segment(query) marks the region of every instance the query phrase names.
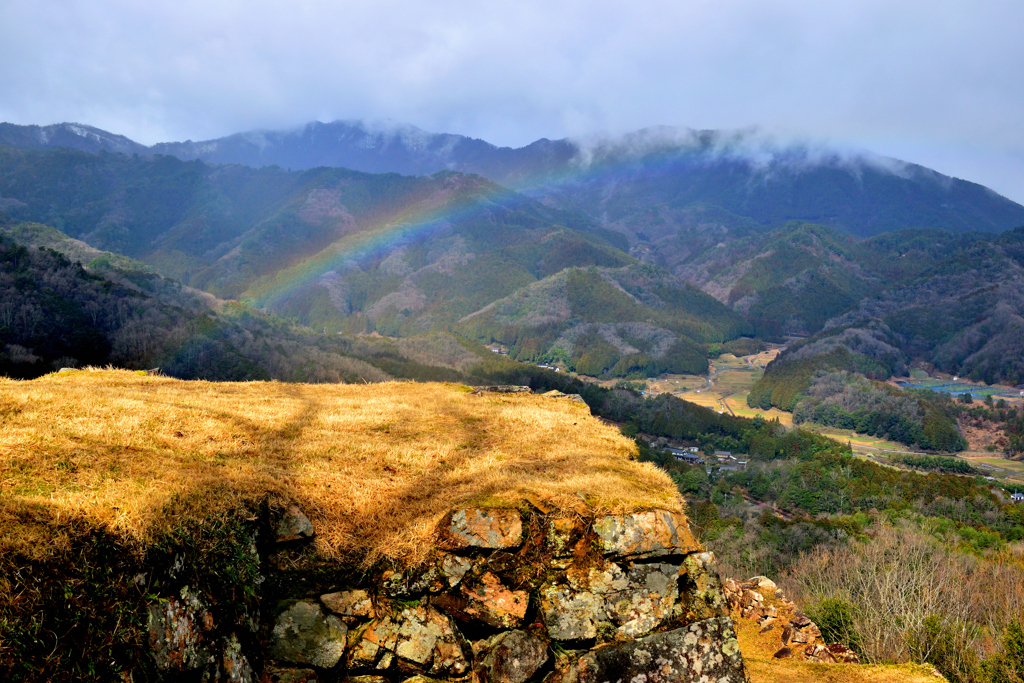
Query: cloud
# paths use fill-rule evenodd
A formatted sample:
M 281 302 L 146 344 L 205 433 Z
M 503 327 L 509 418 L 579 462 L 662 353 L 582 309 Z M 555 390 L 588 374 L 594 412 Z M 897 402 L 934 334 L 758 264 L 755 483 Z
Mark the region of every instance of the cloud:
M 619 133 L 654 125 L 735 129 L 757 126 L 901 157 L 983 183 L 1024 202 L 1024 129 L 1018 122 L 1024 107 L 1024 43 L 1016 36 L 1024 22 L 1024 5 L 1015 0 L 968 3 L 950 0 L 862 0 L 856 3 L 825 3 L 808 0 L 635 0 L 631 2 L 559 0 L 503 2 L 376 0 L 219 1 L 5 0 L 0 5 L 0 119 L 21 123 L 84 122 L 149 143 L 172 139 L 203 139 L 256 128 L 288 128 L 316 119 L 393 119 L 429 130 L 470 134 L 500 144 L 523 145 L 539 137 L 585 136 L 601 130 Z

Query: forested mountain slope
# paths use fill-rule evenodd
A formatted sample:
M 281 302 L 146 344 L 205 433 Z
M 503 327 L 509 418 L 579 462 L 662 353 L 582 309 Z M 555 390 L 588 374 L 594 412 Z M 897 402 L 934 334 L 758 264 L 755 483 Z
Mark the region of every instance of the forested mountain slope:
M 601 321 L 577 310 L 560 323 L 641 323 L 670 335 L 686 351 L 687 362 L 663 365 L 693 372 L 704 371 L 702 344 L 727 340 L 750 331 L 746 321 L 705 294 L 654 265 L 627 271 L 639 263 L 625 252 L 626 238 L 597 224 L 578 212 L 555 209 L 477 177 L 447 171 L 427 177 L 370 174 L 327 168 L 290 172 L 279 168 L 215 167 L 165 156 L 149 157 L 83 153 L 65 149 L 26 151 L 0 148 L 0 190 L 9 214 L 18 219 L 46 222 L 95 248 L 118 252 L 146 264 L 157 272 L 223 298 L 238 299 L 327 332 L 380 332 L 391 337 L 454 329 L 485 340 L 490 333 L 469 316 L 529 286 L 572 268 L 616 269 L 623 284 L 603 285 L 600 278 L 576 287 L 575 300 L 607 298 L 609 286 L 632 303 L 602 313 Z

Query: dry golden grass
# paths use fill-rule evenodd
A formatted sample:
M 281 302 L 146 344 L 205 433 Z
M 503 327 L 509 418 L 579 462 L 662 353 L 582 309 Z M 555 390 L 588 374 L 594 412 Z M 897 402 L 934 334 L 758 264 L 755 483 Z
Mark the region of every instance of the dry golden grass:
M 130 372 L 91 370 L 52 374 L 33 381 L 0 380 L 0 546 L 44 553 L 54 539 L 32 538 L 29 528 L 19 527 L 14 510 L 36 505 L 58 519 L 82 518 L 140 543 L 186 519 L 200 517 L 269 496 L 296 501 L 315 524 L 318 549 L 325 555 L 414 562 L 422 558 L 435 524 L 452 507 L 470 505 L 517 505 L 531 495 L 563 510 L 580 506 L 582 495 L 590 509 L 616 511 L 656 507 L 679 510 L 680 506 L 672 481 L 656 467 L 631 460 L 636 447 L 615 430 L 590 415 L 587 407 L 567 400 L 530 395 L 471 394 L 468 388 L 449 384 L 384 383 L 365 385 L 188 382 Z

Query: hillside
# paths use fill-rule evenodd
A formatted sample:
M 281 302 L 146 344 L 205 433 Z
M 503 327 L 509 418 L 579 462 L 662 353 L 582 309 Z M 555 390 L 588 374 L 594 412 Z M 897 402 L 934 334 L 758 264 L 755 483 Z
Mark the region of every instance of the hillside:
M 685 232 L 722 232 L 753 225 L 769 229 L 795 219 L 836 226 L 859 238 L 906 228 L 936 228 L 954 231 L 1000 231 L 1024 224 L 1024 208 L 977 184 L 945 176 L 915 164 L 859 153 L 781 143 L 755 131 L 700 131 L 656 126 L 618 137 L 589 140 L 539 140 L 516 150 L 460 135 L 430 133 L 408 125 L 337 121 L 311 124 L 289 131 L 250 131 L 212 140 L 163 143 L 146 148 L 119 136 L 73 123 L 42 127 L 4 125 L 0 130 L 0 144 L 23 148 L 51 148 L 61 145 L 83 150 L 168 155 L 211 163 L 307 169 L 323 166 L 348 168 L 374 173 L 395 172 L 408 175 L 427 175 L 446 170 L 477 174 L 554 204 L 581 210 L 602 223 L 629 236 L 632 244 L 642 243 L 668 261 L 676 258 L 675 236 Z
M 622 235 L 599 227 L 579 213 L 556 210 L 477 177 L 448 172 L 420 178 L 359 173 L 337 168 L 288 173 L 278 168 L 214 167 L 162 157 L 148 158 L 60 151 L 0 151 L 0 193 L 9 198 L 7 212 L 17 220 L 47 221 L 78 241 L 75 253 L 91 262 L 101 248 L 134 258 L 132 268 L 150 270 L 221 298 L 237 299 L 323 332 L 370 333 L 404 337 L 451 330 L 482 339 L 493 333 L 466 323 L 479 311 L 528 287 L 576 267 L 617 269 L 617 284 L 583 283 L 575 287 L 574 306 L 602 306 L 611 295 L 629 299 L 599 320 L 584 312 L 582 322 L 642 323 L 654 330 L 666 330 L 686 360 L 665 362 L 662 366 L 703 373 L 701 344 L 725 341 L 748 331 L 747 323 L 708 296 L 657 268 L 637 268 Z M 640 358 L 641 374 L 657 372 Z
M 655 268 L 638 265 L 615 269 L 568 269 L 530 285 L 461 319 L 464 329 L 486 341 L 508 345 L 510 358 L 528 361 L 556 362 L 568 369 L 592 376 L 647 377 L 665 373 L 704 374 L 708 360 L 703 345 L 730 340 L 750 332 L 750 327 L 742 317 L 694 287 Z

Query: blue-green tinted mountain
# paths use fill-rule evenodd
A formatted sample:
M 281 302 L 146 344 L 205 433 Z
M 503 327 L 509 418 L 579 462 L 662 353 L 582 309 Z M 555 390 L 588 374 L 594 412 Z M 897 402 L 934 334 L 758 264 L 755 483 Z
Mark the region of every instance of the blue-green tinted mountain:
M 687 229 L 740 231 L 781 225 L 793 219 L 835 226 L 860 237 L 909 228 L 934 228 L 954 231 L 1003 231 L 1024 223 L 1024 207 L 978 184 L 946 176 L 920 166 L 865 153 L 779 143 L 753 131 L 731 132 L 652 128 L 616 138 L 592 141 L 542 139 L 521 148 L 500 147 L 461 135 L 427 133 L 413 126 L 337 122 L 314 123 L 289 131 L 254 131 L 201 142 L 162 143 L 147 149 L 148 153 L 165 153 L 189 160 L 302 169 L 324 166 L 418 175 L 450 170 L 477 174 L 559 206 L 580 209 L 598 221 L 629 236 L 632 246 L 642 245 L 653 260 L 665 265 L 678 257 L 671 239 Z M 120 137 L 73 125 L 62 125 L 20 132 L 8 124 L 0 133 L 0 144 L 34 147 L 61 144 L 96 152 L 97 136 L 109 138 L 106 150 L 131 152 Z M 45 130 L 56 142 L 41 142 Z

